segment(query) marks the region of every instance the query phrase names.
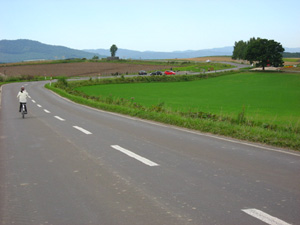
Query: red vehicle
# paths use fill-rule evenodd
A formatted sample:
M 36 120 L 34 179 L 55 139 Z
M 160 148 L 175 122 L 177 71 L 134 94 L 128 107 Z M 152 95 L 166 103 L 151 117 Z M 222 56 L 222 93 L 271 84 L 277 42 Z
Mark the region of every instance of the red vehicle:
M 164 74 L 167 75 L 175 75 L 176 73 L 172 71 L 165 71 Z

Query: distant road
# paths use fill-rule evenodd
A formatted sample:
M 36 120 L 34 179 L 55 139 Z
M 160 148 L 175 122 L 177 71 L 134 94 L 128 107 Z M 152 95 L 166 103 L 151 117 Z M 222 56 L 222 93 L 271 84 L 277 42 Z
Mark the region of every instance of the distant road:
M 44 88 L 44 82 L 24 83 L 31 97 L 28 103 L 29 112 L 23 120 L 18 112 L 17 92 L 22 84 L 18 83 L 5 85 L 2 94 L 2 106 L 0 110 L 0 224 L 52 224 L 56 225 L 67 224 L 77 225 L 88 224 L 132 225 L 137 224 L 157 225 L 208 224 L 262 224 L 300 224 L 300 153 L 262 146 L 197 132 L 93 109 L 76 104 L 61 98 Z
M 240 70 L 238 69 L 249 67 L 250 65 L 236 63 L 230 62 L 217 62 L 219 63 L 228 64 L 234 66 L 234 68 L 225 69 L 219 70 L 209 71 L 205 71 L 205 73 L 211 73 L 222 72 L 236 70 Z M 184 71 L 180 71 L 175 73 L 178 75 L 187 74 L 193 75 L 191 74 L 199 74 L 199 72 L 194 72 Z

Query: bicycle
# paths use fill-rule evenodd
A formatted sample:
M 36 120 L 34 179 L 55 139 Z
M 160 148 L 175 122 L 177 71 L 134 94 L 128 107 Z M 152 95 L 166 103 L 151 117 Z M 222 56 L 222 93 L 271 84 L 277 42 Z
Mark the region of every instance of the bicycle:
M 25 118 L 25 114 L 27 114 L 27 112 L 25 108 L 26 103 L 22 103 L 21 112 L 23 120 Z

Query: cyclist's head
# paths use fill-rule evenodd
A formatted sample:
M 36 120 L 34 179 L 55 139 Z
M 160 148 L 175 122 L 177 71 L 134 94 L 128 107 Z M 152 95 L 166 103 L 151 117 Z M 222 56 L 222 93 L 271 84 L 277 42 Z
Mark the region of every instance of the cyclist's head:
M 25 87 L 23 85 L 21 88 L 21 91 L 24 91 L 25 89 Z

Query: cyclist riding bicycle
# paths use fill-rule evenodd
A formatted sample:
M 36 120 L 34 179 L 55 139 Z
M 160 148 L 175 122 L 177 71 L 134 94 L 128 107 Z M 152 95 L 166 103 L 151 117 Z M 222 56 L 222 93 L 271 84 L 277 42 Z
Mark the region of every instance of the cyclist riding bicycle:
M 20 105 L 19 112 L 21 112 L 22 105 L 24 104 L 25 108 L 25 112 L 27 113 L 27 108 L 26 106 L 27 98 L 29 95 L 27 91 L 26 91 L 24 86 L 21 87 L 21 92 L 20 90 L 17 96 L 17 98 L 19 98 Z

